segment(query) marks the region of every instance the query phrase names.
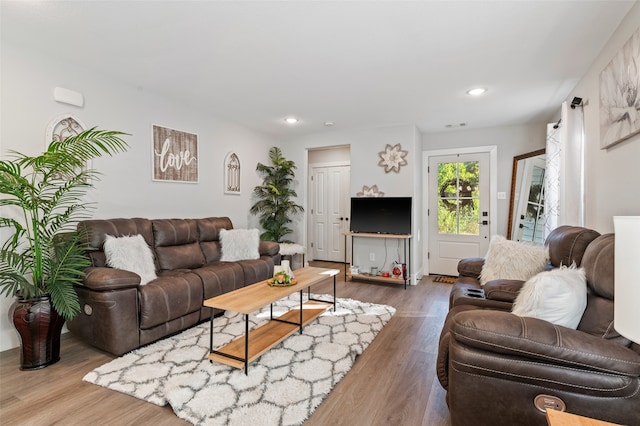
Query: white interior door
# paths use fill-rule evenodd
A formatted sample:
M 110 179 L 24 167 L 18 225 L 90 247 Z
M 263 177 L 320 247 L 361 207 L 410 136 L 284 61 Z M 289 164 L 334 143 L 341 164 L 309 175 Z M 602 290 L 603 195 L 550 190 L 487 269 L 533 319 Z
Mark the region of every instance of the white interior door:
M 344 233 L 349 230 L 350 203 L 349 190 L 350 166 L 327 166 L 325 167 L 312 167 L 311 182 L 313 201 L 311 216 L 313 234 L 311 244 L 313 252 L 313 259 L 318 260 L 341 262 L 345 261 Z
M 429 157 L 428 174 L 429 195 L 428 212 L 428 233 L 429 237 L 428 248 L 429 273 L 457 276 L 457 265 L 460 259 L 470 257 L 483 257 L 487 250 L 490 238 L 490 158 L 489 153 L 469 153 L 462 154 L 435 156 Z

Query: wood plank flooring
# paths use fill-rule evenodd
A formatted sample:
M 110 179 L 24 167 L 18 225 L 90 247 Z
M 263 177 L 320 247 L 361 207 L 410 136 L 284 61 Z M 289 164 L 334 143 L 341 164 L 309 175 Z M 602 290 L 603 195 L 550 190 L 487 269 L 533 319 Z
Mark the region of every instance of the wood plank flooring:
M 344 282 L 342 273 L 338 275 L 337 297 L 391 305 L 398 311 L 364 353 L 358 357 L 354 366 L 316 410 L 304 426 L 327 425 L 411 425 L 450 426 L 450 421 L 444 393 L 435 376 L 435 366 L 438 338 L 448 307 L 449 284 L 435 283 L 426 276 L 417 286 L 409 286 L 405 291 L 402 286 L 384 283 Z M 61 361 L 44 369 L 33 371 L 19 371 L 19 351 L 14 349 L 0 353 L 0 425 L 152 425 L 156 426 L 189 424 L 175 416 L 169 406 L 159 407 L 124 394 L 83 382 L 82 377 L 91 370 L 115 358 L 86 344 L 67 332 L 62 338 Z M 328 282 L 312 287 L 312 293 L 332 293 L 332 285 Z M 336 268 L 343 267 L 338 263 L 312 262 L 313 266 Z

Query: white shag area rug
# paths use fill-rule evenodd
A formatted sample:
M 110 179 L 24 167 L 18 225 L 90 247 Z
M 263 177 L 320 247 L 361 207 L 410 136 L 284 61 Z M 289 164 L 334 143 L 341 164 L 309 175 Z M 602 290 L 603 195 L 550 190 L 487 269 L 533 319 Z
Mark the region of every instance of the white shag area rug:
M 331 309 L 303 328 L 303 332 L 292 335 L 249 365 L 248 376 L 242 370 L 208 361 L 210 322 L 196 326 L 177 335 L 138 349 L 95 369 L 86 375 L 83 380 L 159 405 L 170 404 L 177 416 L 195 425 L 297 425 L 303 423 L 351 368 L 357 356 L 363 352 L 394 314 L 396 310 L 390 306 L 338 298 L 335 312 Z M 244 315 L 228 312 L 214 320 L 214 349 L 244 334 Z M 274 304 L 274 317 L 299 305 L 299 293 Z M 259 312 L 250 316 L 250 328 L 255 328 L 269 319 L 269 306 Z M 331 296 L 311 294 L 312 298 L 331 300 Z

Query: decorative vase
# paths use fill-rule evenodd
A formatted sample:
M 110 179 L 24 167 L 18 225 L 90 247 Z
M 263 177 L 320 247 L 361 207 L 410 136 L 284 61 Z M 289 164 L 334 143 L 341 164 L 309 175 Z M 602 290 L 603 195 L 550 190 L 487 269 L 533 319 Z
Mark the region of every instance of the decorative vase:
M 30 370 L 43 368 L 60 360 L 60 344 L 61 332 L 65 319 L 59 315 L 52 306 L 49 294 L 28 299 L 17 298 L 8 311 L 21 340 L 21 370 Z

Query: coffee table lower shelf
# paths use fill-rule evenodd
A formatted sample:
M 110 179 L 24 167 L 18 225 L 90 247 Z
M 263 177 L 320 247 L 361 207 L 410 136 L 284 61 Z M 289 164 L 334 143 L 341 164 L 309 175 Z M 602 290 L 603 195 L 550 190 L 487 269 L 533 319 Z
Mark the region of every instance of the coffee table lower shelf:
M 241 369 L 246 368 L 246 364 L 250 363 L 297 331 L 301 331 L 302 327 L 320 316 L 324 312 L 333 307 L 333 303 L 314 300 L 303 303 L 302 316 L 302 321 L 300 325 L 300 309 L 293 309 L 257 328 L 248 331 L 248 335 L 240 337 L 220 348 L 211 352 L 208 356 L 209 360 L 221 363 L 232 367 Z

